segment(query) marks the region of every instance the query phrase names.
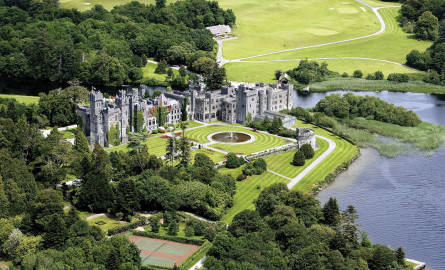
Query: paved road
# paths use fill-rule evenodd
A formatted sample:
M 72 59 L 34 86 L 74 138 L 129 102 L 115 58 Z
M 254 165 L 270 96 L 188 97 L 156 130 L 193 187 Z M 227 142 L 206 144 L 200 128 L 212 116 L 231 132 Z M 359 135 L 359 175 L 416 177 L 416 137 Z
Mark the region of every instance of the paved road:
M 335 150 L 336 146 L 336 143 L 332 140 L 328 138 L 318 135 L 315 136 L 317 137 L 327 141 L 329 145 L 328 149 L 307 167 L 298 175 L 290 181 L 287 185 L 289 189 L 291 189 L 302 179 L 311 171 L 318 165 Z
M 193 270 L 202 268 L 205 260 L 207 258 L 205 257 L 204 257 L 193 266 L 188 270 Z

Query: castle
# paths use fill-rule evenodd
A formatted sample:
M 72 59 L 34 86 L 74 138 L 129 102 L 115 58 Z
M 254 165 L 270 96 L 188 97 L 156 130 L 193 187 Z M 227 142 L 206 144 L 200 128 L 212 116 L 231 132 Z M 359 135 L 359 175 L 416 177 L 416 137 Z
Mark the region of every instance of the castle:
M 234 86 L 222 86 L 219 91 L 203 92 L 203 84 L 190 82 L 188 91 L 174 91 L 166 92 L 155 98 L 143 98 L 148 90 L 145 85 L 138 88 L 131 88 L 127 91 L 121 89 L 113 102 L 105 100 L 100 91 L 92 91 L 89 95 L 90 106 L 77 105 L 77 114 L 81 119 L 82 125 L 92 144 L 97 143 L 103 146 L 108 146 L 107 133 L 112 125 L 117 128 L 121 141 L 128 141 L 128 131 L 135 132 L 131 120 L 136 111 L 141 111 L 144 118 L 143 128 L 148 132 L 158 128 L 158 107 L 164 107 L 167 113 L 164 120 L 165 125 L 178 123 L 181 118 L 181 108 L 187 100 L 186 109 L 189 120 L 205 122 L 219 120 L 229 123 L 235 123 L 246 124 L 248 117 L 257 120 L 268 116 L 281 117 L 285 126 L 290 126 L 296 123 L 295 118 L 277 113 L 281 110 L 293 108 L 293 88 L 292 84 L 280 81 L 276 84 L 257 83 L 253 88 L 244 85 Z

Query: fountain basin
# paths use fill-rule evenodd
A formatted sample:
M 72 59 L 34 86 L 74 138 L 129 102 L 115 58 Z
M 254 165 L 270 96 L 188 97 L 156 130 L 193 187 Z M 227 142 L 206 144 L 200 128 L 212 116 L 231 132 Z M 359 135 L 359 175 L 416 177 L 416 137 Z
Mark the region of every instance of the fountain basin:
M 254 136 L 243 132 L 228 131 L 226 132 L 219 132 L 211 134 L 208 136 L 208 140 L 215 143 L 226 144 L 244 144 L 253 142 L 256 138 Z

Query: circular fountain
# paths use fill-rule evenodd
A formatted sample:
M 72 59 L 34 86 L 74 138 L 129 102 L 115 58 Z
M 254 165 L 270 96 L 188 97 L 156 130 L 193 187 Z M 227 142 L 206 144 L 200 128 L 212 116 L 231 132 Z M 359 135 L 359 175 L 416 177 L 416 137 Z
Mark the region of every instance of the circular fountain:
M 209 140 L 217 143 L 226 144 L 243 144 L 253 142 L 255 139 L 255 137 L 246 133 L 240 132 L 230 131 L 226 131 L 228 132 L 221 132 L 210 134 L 208 137 Z

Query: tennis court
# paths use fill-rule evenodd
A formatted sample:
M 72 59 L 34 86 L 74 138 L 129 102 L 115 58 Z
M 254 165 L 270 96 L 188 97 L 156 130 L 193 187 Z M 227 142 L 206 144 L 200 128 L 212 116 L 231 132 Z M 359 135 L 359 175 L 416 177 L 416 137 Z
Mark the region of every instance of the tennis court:
M 136 244 L 141 251 L 140 255 L 142 260 L 142 265 L 154 265 L 168 267 L 173 267 L 175 264 L 178 265 L 197 250 L 200 246 L 174 242 L 165 240 L 143 237 L 131 235 L 129 238 L 132 242 Z

